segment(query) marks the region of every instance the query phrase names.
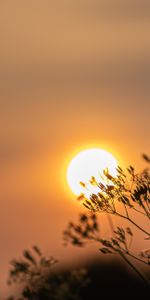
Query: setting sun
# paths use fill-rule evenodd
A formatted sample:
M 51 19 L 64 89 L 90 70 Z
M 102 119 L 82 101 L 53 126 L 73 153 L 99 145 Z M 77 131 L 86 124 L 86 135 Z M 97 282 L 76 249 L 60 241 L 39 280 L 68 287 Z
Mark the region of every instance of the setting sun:
M 102 181 L 101 177 L 104 169 L 108 168 L 109 171 L 111 175 L 115 176 L 116 174 L 116 168 L 118 164 L 117 160 L 111 153 L 99 148 L 90 148 L 92 149 L 87 149 L 78 153 L 71 161 L 68 167 L 67 172 L 67 180 L 70 188 L 74 194 L 79 195 L 82 193 L 87 193 L 96 192 L 96 188 L 91 186 L 89 183 L 90 177 L 94 176 L 97 181 Z M 87 190 L 79 183 L 82 182 L 86 183 L 86 186 Z

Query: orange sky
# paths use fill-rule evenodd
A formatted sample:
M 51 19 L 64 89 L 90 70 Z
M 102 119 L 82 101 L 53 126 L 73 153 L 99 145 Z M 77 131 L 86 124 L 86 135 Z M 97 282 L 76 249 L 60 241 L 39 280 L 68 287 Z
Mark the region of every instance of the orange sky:
M 115 1 L 111 8 L 112 1 L 101 1 L 102 6 L 99 10 L 95 0 L 83 1 L 55 1 L 38 0 L 23 1 L 1 1 L 0 6 L 0 115 L 0 212 L 1 262 L 0 280 L 2 284 L 1 290 L 5 289 L 4 282 L 8 268 L 8 262 L 14 257 L 20 256 L 22 249 L 37 243 L 44 251 L 67 261 L 67 250 L 62 247 L 61 234 L 68 221 L 76 217 L 81 209 L 70 193 L 65 182 L 64 166 L 69 157 L 79 149 L 89 145 L 93 147 L 100 146 L 115 153 L 124 165 L 133 164 L 139 169 L 142 167 L 141 152 L 150 153 L 149 132 L 149 118 L 150 104 L 149 99 L 150 57 L 150 43 L 149 39 L 150 25 L 145 0 L 140 8 L 133 0 L 133 7 L 126 1 L 122 1 L 122 6 L 118 7 L 120 1 Z M 72 256 L 77 259 L 79 255 L 84 256 L 84 252 L 80 253 L 72 248 Z

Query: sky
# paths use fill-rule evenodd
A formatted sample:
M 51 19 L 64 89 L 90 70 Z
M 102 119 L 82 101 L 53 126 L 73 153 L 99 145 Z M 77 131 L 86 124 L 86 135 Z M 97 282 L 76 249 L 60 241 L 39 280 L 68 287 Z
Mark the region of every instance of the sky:
M 144 165 L 141 159 L 142 152 L 150 154 L 149 131 L 150 123 L 149 119 L 150 103 L 149 99 L 150 79 L 150 6 L 149 1 L 113 1 L 81 0 L 71 1 L 57 0 L 53 1 L 41 0 L 13 0 L 0 1 L 0 174 L 0 214 L 1 266 L 0 270 L 1 292 L 3 296 L 6 291 L 5 283 L 10 260 L 21 255 L 22 250 L 36 244 L 40 246 L 46 253 L 50 253 L 66 262 L 73 259 L 78 261 L 79 256 L 85 257 L 84 251 L 79 252 L 72 248 L 68 259 L 67 249 L 62 246 L 62 232 L 70 219 L 76 219 L 82 208 L 75 200 L 75 196 L 70 192 L 66 182 L 66 167 L 73 155 L 80 149 L 91 147 L 100 147 L 112 152 L 124 167 L 132 163 L 139 171 Z

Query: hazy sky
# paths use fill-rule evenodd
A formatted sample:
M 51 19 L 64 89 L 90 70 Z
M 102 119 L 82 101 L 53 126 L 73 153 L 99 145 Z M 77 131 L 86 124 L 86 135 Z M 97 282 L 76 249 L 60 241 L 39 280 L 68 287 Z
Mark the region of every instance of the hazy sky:
M 140 156 L 142 152 L 150 153 L 149 132 L 150 123 L 149 119 L 150 103 L 149 99 L 150 81 L 150 6 L 149 1 L 101 1 L 92 0 L 60 1 L 41 0 L 35 1 L 6 0 L 0 2 L 0 173 L 0 200 L 1 278 L 2 286 L 0 290 L 4 290 L 4 282 L 8 268 L 8 262 L 14 257 L 20 256 L 22 250 L 36 243 L 48 253 L 64 259 L 68 256 L 67 250 L 62 247 L 61 236 L 62 231 L 69 220 L 77 217 L 80 207 L 71 195 L 65 181 L 64 166 L 73 152 L 88 145 L 104 147 L 117 155 L 125 165 L 131 163 L 141 169 L 142 164 Z M 77 259 L 78 252 L 72 249 L 72 255 Z

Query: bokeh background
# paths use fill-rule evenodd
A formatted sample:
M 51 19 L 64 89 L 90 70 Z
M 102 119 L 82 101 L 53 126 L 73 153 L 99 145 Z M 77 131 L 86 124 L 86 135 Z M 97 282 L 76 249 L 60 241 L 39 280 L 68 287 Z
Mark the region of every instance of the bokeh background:
M 110 0 L 71 0 L 20 0 L 0 0 L 0 7 L 0 241 L 1 245 L 0 256 L 0 298 L 7 294 L 6 280 L 9 267 L 9 262 L 12 258 L 20 256 L 22 250 L 36 244 L 40 246 L 45 252 L 53 255 L 65 263 L 73 262 L 77 263 L 90 255 L 96 255 L 96 251 L 90 247 L 87 251 L 63 247 L 62 232 L 69 220 L 77 218 L 78 212 L 83 210 L 69 190 L 66 181 L 66 168 L 69 161 L 78 150 L 88 147 L 101 147 L 113 153 L 125 167 L 131 163 L 140 171 L 144 166 L 141 157 L 141 153 L 150 153 L 149 130 L 150 123 L 149 119 L 150 105 L 149 97 L 150 83 L 150 2 L 145 0 Z M 101 219 L 102 228 L 106 234 L 110 230 L 103 215 Z M 139 247 L 140 235 L 136 240 L 135 247 Z

